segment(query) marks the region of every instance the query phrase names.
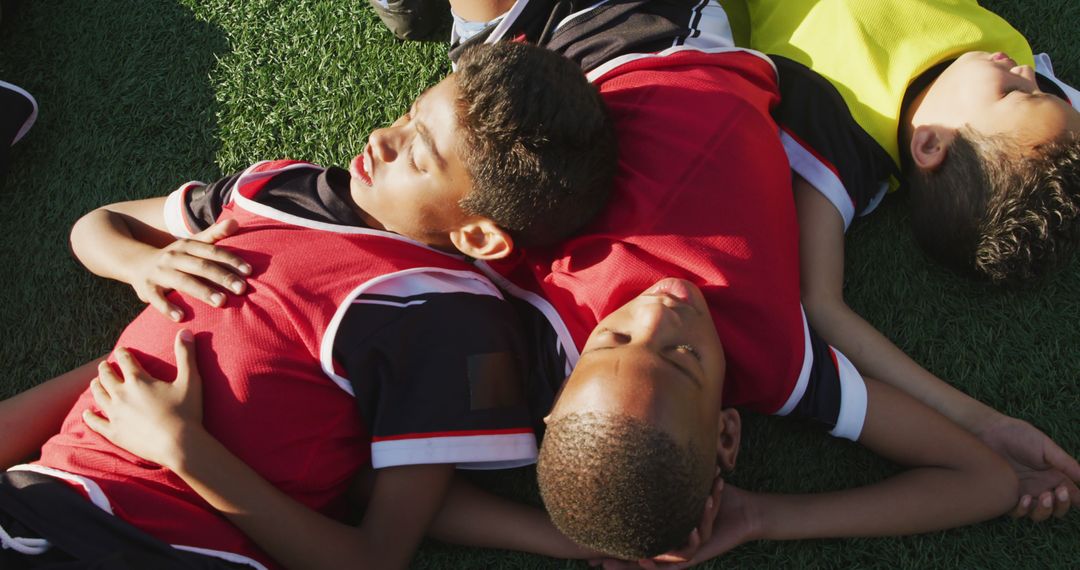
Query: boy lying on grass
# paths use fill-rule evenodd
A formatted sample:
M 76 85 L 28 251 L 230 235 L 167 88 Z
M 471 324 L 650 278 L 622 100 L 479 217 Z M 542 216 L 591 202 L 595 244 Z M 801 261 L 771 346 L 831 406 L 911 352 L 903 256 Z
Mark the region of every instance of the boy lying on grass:
M 796 414 L 801 408 L 785 398 L 792 390 L 772 392 L 764 386 L 795 386 L 804 362 L 801 298 L 807 307 L 810 336 L 819 326 L 829 332 L 820 337 L 852 356 L 859 371 L 902 389 L 968 429 L 1009 461 L 1022 482 L 1014 515 L 1042 520 L 1080 504 L 1080 465 L 1048 436 L 1025 421 L 1005 415 L 967 396 L 926 372 L 841 303 L 842 240 L 826 252 L 834 257 L 819 259 L 817 242 L 843 231 L 814 231 L 820 221 L 785 219 L 790 194 L 775 194 L 773 172 L 758 167 L 778 160 L 765 150 L 738 154 L 718 142 L 734 122 L 724 119 L 733 107 L 720 84 L 653 97 L 649 106 L 632 100 L 627 78 L 637 78 L 637 93 L 662 93 L 682 75 L 688 85 L 700 77 L 702 69 L 679 62 L 691 49 L 727 53 L 727 61 L 755 58 L 736 55 L 727 12 L 716 1 L 586 2 L 561 3 L 550 0 L 502 0 L 487 3 L 453 2 L 456 15 L 491 24 L 469 39 L 466 27 L 455 32 L 451 56 L 465 46 L 520 37 L 573 58 L 598 84 L 618 116 L 622 164 L 611 207 L 589 234 L 529 256 L 529 276 L 514 268 L 503 273 L 527 290 L 539 289 L 557 308 L 579 347 L 599 320 L 652 282 L 664 276 L 682 276 L 702 286 L 728 354 L 729 385 L 738 387 L 726 402 L 766 413 Z M 839 140 L 837 116 L 813 105 L 823 99 L 795 89 L 806 84 L 780 57 L 767 74 L 739 72 L 752 82 L 772 81 L 781 73 L 780 89 L 793 91 L 768 110 L 789 124 L 802 119 L 807 140 Z M 986 25 L 1012 37 L 1017 32 L 970 1 L 923 7 L 956 27 L 930 41 L 914 36 L 907 51 L 941 47 L 959 29 L 966 41 L 996 36 L 977 31 Z M 850 26 L 853 31 L 928 17 L 917 13 L 919 2 L 862 4 L 852 18 L 870 18 L 884 8 L 893 15 Z M 862 175 L 876 174 L 862 163 L 862 155 L 877 145 L 865 133 L 832 150 L 849 153 L 838 166 Z M 758 3 L 797 22 L 803 13 L 848 6 L 844 2 Z M 795 192 L 800 215 L 814 217 L 805 197 L 816 198 L 839 225 L 837 208 L 804 188 Z M 787 264 L 799 257 L 785 248 L 794 228 L 801 228 L 802 276 L 789 274 Z M 864 63 L 850 60 L 852 52 L 813 59 L 846 70 Z M 1042 113 L 1072 116 L 1059 100 L 1040 96 Z M 782 137 L 790 161 L 799 172 L 805 164 L 787 131 Z M 814 30 L 799 30 L 798 37 L 816 35 L 824 46 L 831 45 L 827 18 Z M 612 69 L 651 66 L 658 72 L 607 76 Z M 753 37 L 765 37 L 771 18 L 757 19 Z M 1048 197 L 1071 177 L 1049 177 Z M 750 130 L 742 138 L 756 143 L 764 129 Z M 837 93 L 823 101 L 845 109 Z M 1070 158 L 1056 171 L 1063 174 L 1076 166 Z M 885 38 L 908 29 L 902 27 L 880 31 Z M 625 100 L 626 113 L 619 113 L 615 99 Z M 972 24 L 947 11 L 972 15 Z M 772 32 L 779 41 L 789 36 L 782 30 Z M 679 236 L 696 243 L 679 245 Z M 608 263 L 591 263 L 602 254 Z M 867 71 L 863 83 L 878 76 Z M 664 214 L 650 218 L 644 212 Z M 919 26 L 941 25 L 924 21 Z
M 974 433 L 1014 464 L 1025 483 L 1013 514 L 1038 520 L 1064 515 L 1071 506 L 1080 506 L 1080 465 L 1028 423 L 1003 415 L 946 384 L 916 363 L 846 305 L 843 295 L 844 233 L 856 216 L 870 213 L 890 186 L 895 189 L 901 179 L 910 191 L 912 225 L 919 243 L 934 257 L 964 273 L 1007 284 L 1029 281 L 1066 262 L 1080 235 L 1080 93 L 1055 77 L 1047 54 L 1035 56 L 1024 37 L 1007 22 L 970 0 L 945 3 L 922 0 L 890 0 L 881 2 L 733 0 L 727 5 L 745 4 L 749 20 L 750 46 L 769 55 L 778 66 L 782 101 L 775 114 L 796 176 L 795 191 L 799 219 L 802 295 L 809 322 L 829 342 L 848 355 L 859 370 L 910 393 Z M 1041 464 L 1056 468 L 1035 473 L 1026 467 Z
M 537 47 L 509 44 L 472 50 L 452 74 L 420 96 L 405 117 L 373 134 L 347 171 L 291 161 L 265 162 L 208 186 L 189 182 L 167 197 L 108 205 L 83 217 L 72 231 L 73 250 L 90 271 L 129 283 L 152 304 L 124 330 L 113 354 L 42 448 L 40 459 L 0 475 L 0 560 L 4 568 L 67 561 L 135 568 L 272 566 L 340 568 L 361 561 L 373 568 L 403 567 L 444 500 L 455 467 L 496 468 L 533 462 L 537 445 L 525 395 L 524 344 L 515 314 L 495 287 L 466 260 L 504 257 L 516 246 L 544 245 L 577 231 L 605 202 L 615 162 L 614 136 L 603 102 L 575 65 Z M 367 464 L 376 469 L 371 497 L 361 526 L 346 530 L 346 550 L 281 551 L 278 520 L 256 517 L 269 503 L 221 502 L 230 491 L 249 492 L 223 463 L 168 465 L 168 470 L 121 450 L 86 426 L 98 426 L 120 401 L 116 366 L 133 384 L 138 377 L 184 377 L 197 368 L 202 372 L 201 404 L 191 409 L 206 429 L 203 440 L 182 442 L 204 453 L 228 449 L 239 459 L 234 465 L 300 508 L 339 517 L 347 488 Z M 34 390 L 3 403 L 3 421 L 23 432 L 5 431 L 5 462 L 29 453 L 38 433 L 57 428 L 51 419 L 86 386 L 76 378 L 65 386 Z M 137 434 L 147 446 L 162 441 L 145 432 Z M 228 297 L 207 282 L 244 294 Z

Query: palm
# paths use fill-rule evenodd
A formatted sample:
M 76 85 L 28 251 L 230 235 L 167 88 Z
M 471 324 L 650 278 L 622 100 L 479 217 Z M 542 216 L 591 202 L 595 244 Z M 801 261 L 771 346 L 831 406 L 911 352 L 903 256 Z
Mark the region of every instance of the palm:
M 1005 459 L 1012 467 L 1018 476 L 1020 484 L 1019 496 L 1037 498 L 1045 493 L 1052 492 L 1063 487 L 1071 491 L 1076 488 L 1074 484 L 1080 480 L 1080 465 L 1044 433 L 1027 422 L 1014 418 L 1003 416 L 978 433 L 980 439 Z M 1080 497 L 1073 497 L 1074 502 Z

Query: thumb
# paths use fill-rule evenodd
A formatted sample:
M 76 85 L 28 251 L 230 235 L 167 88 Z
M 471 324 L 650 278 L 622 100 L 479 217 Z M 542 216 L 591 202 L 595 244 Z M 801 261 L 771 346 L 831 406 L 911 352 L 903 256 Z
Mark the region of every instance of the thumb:
M 192 236 L 191 239 L 211 244 L 238 231 L 239 225 L 233 217 L 225 220 L 217 222 L 204 230 Z
M 1044 460 L 1052 467 L 1061 471 L 1071 480 L 1080 484 L 1080 463 L 1061 448 L 1054 443 L 1050 443 L 1045 451 Z
M 187 329 L 183 329 L 178 332 L 175 341 L 175 352 L 177 367 L 177 375 L 175 383 L 184 386 L 190 390 L 199 390 L 201 386 L 201 379 L 198 371 L 193 332 Z

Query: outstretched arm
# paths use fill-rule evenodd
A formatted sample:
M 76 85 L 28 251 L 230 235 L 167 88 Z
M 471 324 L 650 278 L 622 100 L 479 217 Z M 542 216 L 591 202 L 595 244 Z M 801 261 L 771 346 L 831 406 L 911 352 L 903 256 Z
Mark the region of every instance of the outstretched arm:
M 794 180 L 795 196 L 800 225 L 801 289 L 808 320 L 822 338 L 845 354 L 861 372 L 900 389 L 941 413 L 977 436 L 1008 460 L 1021 479 L 1021 489 L 1014 515 L 1043 520 L 1052 514 L 1063 516 L 1071 504 L 1080 506 L 1080 492 L 1075 484 L 1080 481 L 1080 465 L 1044 434 L 1026 422 L 1002 414 L 949 385 L 920 366 L 871 325 L 848 307 L 843 297 L 844 241 L 843 223 L 838 211 L 823 195 L 797 175 Z
M 716 557 L 739 545 L 754 540 L 784 540 L 872 536 L 893 536 L 921 533 L 975 523 L 1002 514 L 1014 503 L 1017 481 L 1007 464 L 975 437 L 935 411 L 893 387 L 867 378 L 868 411 L 859 442 L 874 452 L 909 469 L 879 483 L 841 491 L 803 495 L 755 494 L 725 485 L 711 539 L 687 562 L 661 566 L 666 569 L 682 568 Z M 608 560 L 605 567 L 618 568 L 631 566 Z
M 4 434 L 0 441 L 0 470 L 8 468 L 35 454 L 50 437 L 59 432 L 64 419 L 78 398 L 87 388 L 96 371 L 98 360 L 96 360 L 0 402 L 0 434 Z

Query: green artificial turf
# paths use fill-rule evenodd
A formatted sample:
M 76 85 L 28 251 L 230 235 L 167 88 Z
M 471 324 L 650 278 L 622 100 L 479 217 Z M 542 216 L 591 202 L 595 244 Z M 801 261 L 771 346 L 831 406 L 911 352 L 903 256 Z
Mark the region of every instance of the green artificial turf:
M 0 211 L 0 396 L 8 396 L 104 353 L 141 306 L 129 288 L 88 275 L 68 254 L 68 229 L 81 214 L 109 202 L 162 195 L 188 179 L 210 180 L 264 158 L 290 157 L 343 166 L 361 148 L 369 132 L 400 114 L 413 97 L 448 71 L 443 43 L 398 43 L 380 24 L 363 0 L 94 1 L 23 2 L 0 21 L 0 78 L 23 86 L 38 98 L 42 115 L 26 139 L 15 148 Z M 962 280 L 925 261 L 906 230 L 906 198 L 900 193 L 849 231 L 846 294 L 851 305 L 927 368 L 998 409 L 1034 422 L 1070 451 L 1080 454 L 1080 328 L 1080 261 L 1030 291 L 1004 292 Z M 918 537 L 749 544 L 734 551 L 711 567 L 1068 568 L 1080 565 L 1080 513 L 1069 517 L 1037 525 L 1003 520 Z M 749 417 L 735 485 L 770 491 L 818 491 L 874 481 L 897 469 L 856 446 L 782 419 Z M 1059 77 L 1080 85 L 1080 5 L 1073 0 L 984 1 L 1016 25 L 1038 50 L 1052 53 Z M 428 542 L 414 559 L 416 568 L 578 568 L 584 565 L 509 552 L 473 550 Z M 482 475 L 482 482 L 511 497 L 538 500 L 530 471 Z

